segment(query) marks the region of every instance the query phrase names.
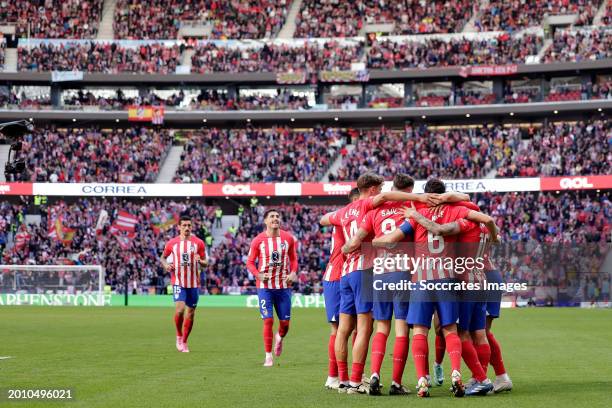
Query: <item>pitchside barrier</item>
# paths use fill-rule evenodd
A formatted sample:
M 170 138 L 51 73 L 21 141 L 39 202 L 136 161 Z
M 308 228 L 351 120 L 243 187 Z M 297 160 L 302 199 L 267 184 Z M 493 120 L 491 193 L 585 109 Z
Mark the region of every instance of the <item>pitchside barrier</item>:
M 0 183 L 0 195 L 25 195 L 97 197 L 249 197 L 253 196 L 268 197 L 316 197 L 346 195 L 356 186 L 356 182 L 303 183 L 293 182 L 284 183 L 209 183 L 197 184 L 163 183 L 159 184 L 139 183 Z M 506 178 L 484 179 L 466 179 L 444 180 L 447 190 L 469 193 L 492 192 L 517 192 L 599 190 L 612 189 L 612 175 L 589 175 L 585 176 Z M 415 182 L 414 192 L 421 193 L 426 181 L 420 180 Z M 383 191 L 391 190 L 391 181 L 384 183 Z

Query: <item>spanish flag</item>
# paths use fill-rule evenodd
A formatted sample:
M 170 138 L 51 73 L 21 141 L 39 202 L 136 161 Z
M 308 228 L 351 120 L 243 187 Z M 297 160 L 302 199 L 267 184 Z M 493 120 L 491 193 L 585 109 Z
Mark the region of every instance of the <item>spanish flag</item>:
M 128 121 L 143 122 L 152 122 L 155 124 L 163 124 L 164 116 L 164 106 L 128 106 Z

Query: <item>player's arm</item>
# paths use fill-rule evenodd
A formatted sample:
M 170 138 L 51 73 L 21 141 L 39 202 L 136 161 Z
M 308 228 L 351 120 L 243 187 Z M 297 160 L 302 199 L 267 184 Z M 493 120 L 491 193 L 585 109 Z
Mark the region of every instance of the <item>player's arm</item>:
M 202 242 L 200 242 L 198 251 L 195 256 L 194 258 L 196 262 L 197 262 L 202 266 L 206 266 L 208 265 L 208 261 L 205 248 L 205 244 Z
M 488 229 L 492 244 L 493 243 L 498 243 L 500 242 L 498 234 L 498 230 L 493 218 L 486 214 L 474 210 L 470 210 L 465 218 L 471 221 L 478 223 L 484 223 Z
M 448 235 L 454 235 L 460 233 L 460 229 L 459 225 L 455 222 L 447 223 L 441 225 L 427 218 L 418 212 L 414 207 L 404 207 L 404 216 L 407 218 L 411 218 L 430 232 L 435 235 L 439 235 L 443 236 Z
M 320 221 L 320 225 L 323 226 L 330 226 L 334 225 L 333 222 L 334 220 L 332 216 L 335 214 L 335 211 L 327 213 L 321 217 Z
M 257 277 L 257 279 L 262 280 L 268 279 L 271 277 L 271 273 L 264 273 L 259 271 L 255 263 L 256 260 L 259 259 L 260 254 L 259 245 L 259 240 L 255 239 L 251 244 L 246 264 L 247 268 L 252 275 Z
M 429 194 L 421 194 L 409 193 L 397 191 L 391 191 L 387 192 L 381 193 L 373 197 L 372 202 L 373 209 L 377 207 L 388 201 L 417 201 L 427 203 L 428 201 Z
M 368 235 L 368 231 L 360 227 L 356 233 L 351 240 L 342 247 L 342 253 L 347 254 L 356 251 L 360 246 L 362 242 Z
M 288 255 L 290 263 L 289 268 L 290 273 L 285 279 L 286 283 L 295 282 L 297 281 L 297 273 L 298 265 L 297 248 L 296 241 L 295 237 L 292 237 L 291 243 L 288 250 Z
M 430 194 L 428 202 L 429 206 L 434 206 L 439 205 L 445 203 L 457 203 L 463 201 L 469 202 L 470 198 L 468 194 L 457 192 L 447 192 L 442 194 Z
M 174 266 L 172 263 L 168 263 L 166 260 L 168 256 L 172 253 L 172 249 L 168 243 L 165 247 L 161 257 L 160 256 L 160 261 L 162 265 L 162 266 L 166 272 L 171 272 L 174 270 Z
M 405 238 L 414 234 L 414 229 L 412 225 L 409 220 L 405 220 L 396 230 L 389 234 L 385 234 L 377 238 L 372 241 L 373 246 L 378 247 L 393 248 L 397 242 L 401 241 Z

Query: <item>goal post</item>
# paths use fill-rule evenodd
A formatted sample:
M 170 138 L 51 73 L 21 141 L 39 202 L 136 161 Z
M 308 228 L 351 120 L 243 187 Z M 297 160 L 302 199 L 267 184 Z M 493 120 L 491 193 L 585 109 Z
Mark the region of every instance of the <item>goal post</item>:
M 101 265 L 0 265 L 0 305 L 22 305 L 26 304 L 39 305 L 94 305 L 101 306 L 108 303 L 104 295 L 105 271 Z

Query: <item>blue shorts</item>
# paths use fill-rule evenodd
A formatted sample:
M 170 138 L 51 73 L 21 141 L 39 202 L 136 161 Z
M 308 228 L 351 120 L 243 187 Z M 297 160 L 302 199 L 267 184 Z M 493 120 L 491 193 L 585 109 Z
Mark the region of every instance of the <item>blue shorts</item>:
M 409 307 L 409 292 L 405 291 L 375 290 L 381 284 L 376 284 L 373 288 L 373 316 L 375 320 L 391 320 L 394 315 L 396 319 L 406 320 Z M 410 280 L 410 274 L 403 272 L 393 272 L 374 275 L 373 280 L 379 280 L 385 283 L 399 283 L 403 279 Z
M 501 305 L 501 301 L 503 293 L 502 291 L 492 291 L 488 293 L 486 307 L 486 315 L 497 319 L 500 315 Z M 502 283 L 503 279 L 500 272 L 496 270 L 494 270 L 486 273 L 486 278 L 488 282 L 498 283 Z
M 292 288 L 288 288 L 284 289 L 257 289 L 260 311 L 262 319 L 269 318 L 273 318 L 273 309 L 276 309 L 276 314 L 279 320 L 290 320 L 291 316 L 291 304 Z
M 362 314 L 371 312 L 373 305 L 371 293 L 367 293 L 366 290 L 371 290 L 371 286 L 366 285 L 362 285 L 362 278 L 365 278 L 364 274 L 369 274 L 371 271 L 355 271 L 346 275 L 341 278 L 340 292 L 341 294 L 340 309 L 340 313 L 352 315 Z
M 486 302 L 463 301 L 459 303 L 459 316 L 458 325 L 460 330 L 469 331 L 474 331 L 486 329 Z
M 184 302 L 187 307 L 192 308 L 196 308 L 198 303 L 199 297 L 199 288 L 185 288 L 177 285 L 173 285 L 173 296 L 174 302 Z
M 324 296 L 325 306 L 327 317 L 328 322 L 339 322 L 340 304 L 340 280 L 336 281 L 323 281 L 323 292 Z
M 407 324 L 424 326 L 430 328 L 434 312 L 437 311 L 441 327 L 456 323 L 459 315 L 459 310 L 458 302 L 453 299 L 453 294 L 447 291 L 442 292 L 438 294 L 432 291 L 421 290 L 418 282 L 411 294 L 407 320 Z M 433 282 L 447 282 L 448 280 L 430 281 Z M 435 300 L 437 296 L 440 300 Z

